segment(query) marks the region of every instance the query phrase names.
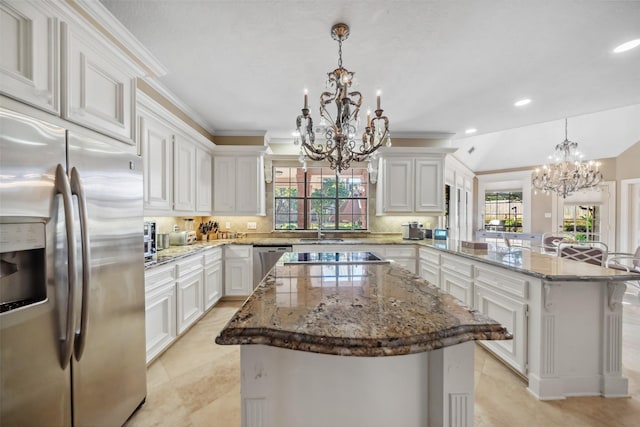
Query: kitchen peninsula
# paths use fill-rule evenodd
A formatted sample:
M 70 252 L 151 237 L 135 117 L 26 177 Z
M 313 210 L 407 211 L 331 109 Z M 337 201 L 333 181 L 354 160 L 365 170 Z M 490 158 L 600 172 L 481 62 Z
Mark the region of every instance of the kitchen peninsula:
M 216 338 L 217 344 L 241 344 L 242 400 L 243 426 L 251 426 L 401 425 L 405 426 L 450 425 L 471 426 L 473 421 L 473 340 L 510 340 L 510 335 L 502 325 L 466 307 L 455 298 L 391 262 L 335 262 L 299 263 L 303 254 L 287 252 Z

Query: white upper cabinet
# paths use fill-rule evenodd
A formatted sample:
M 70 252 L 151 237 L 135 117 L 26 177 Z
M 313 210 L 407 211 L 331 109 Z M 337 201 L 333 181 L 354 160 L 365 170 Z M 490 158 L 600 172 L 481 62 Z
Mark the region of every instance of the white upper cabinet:
M 416 212 L 440 212 L 444 210 L 444 205 L 443 158 L 435 159 L 415 159 L 415 192 L 416 196 L 415 207 Z
M 410 213 L 414 211 L 414 159 L 394 158 L 382 160 L 382 174 L 383 182 L 380 188 L 382 194 L 383 212 L 403 212 Z
M 442 214 L 444 210 L 444 156 L 452 149 L 442 148 L 407 149 L 402 147 L 388 149 L 380 156 L 378 176 L 378 184 L 376 202 L 376 215 L 393 214 Z
M 258 147 L 250 154 L 245 151 L 230 153 L 223 155 L 214 154 L 214 174 L 213 209 L 215 215 L 266 215 L 265 204 L 264 155 L 264 147 Z M 240 147 L 233 147 L 235 151 Z M 221 148 L 217 146 L 216 151 Z
M 173 133 L 171 129 L 149 114 L 141 110 L 138 121 L 140 130 L 140 144 L 144 170 L 144 210 L 166 211 L 168 214 L 172 208 L 172 157 L 172 149 Z
M 210 213 L 212 209 L 212 157 L 209 152 L 201 149 L 197 149 L 196 154 L 196 187 L 197 191 L 196 198 L 196 211 L 206 213 Z
M 173 173 L 174 181 L 174 210 L 179 211 L 194 212 L 196 207 L 196 147 L 191 141 L 181 138 L 176 138 L 174 142 L 174 157 L 173 161 L 174 169 Z
M 135 103 L 135 72 L 127 67 L 127 63 L 121 59 L 105 45 L 81 29 L 62 23 L 62 78 L 64 95 L 62 99 L 62 116 L 68 120 L 98 131 L 126 142 L 132 142 L 134 138 L 133 120 Z
M 58 74 L 59 64 L 58 46 L 59 40 L 57 19 L 47 12 L 27 1 L 0 3 L 0 92 L 47 111 L 59 114 L 59 78 Z
M 139 92 L 137 105 L 138 141 L 144 165 L 144 211 L 146 216 L 196 215 L 211 215 L 212 171 L 212 161 L 211 150 L 215 145 L 190 128 L 186 124 L 159 105 L 146 94 Z

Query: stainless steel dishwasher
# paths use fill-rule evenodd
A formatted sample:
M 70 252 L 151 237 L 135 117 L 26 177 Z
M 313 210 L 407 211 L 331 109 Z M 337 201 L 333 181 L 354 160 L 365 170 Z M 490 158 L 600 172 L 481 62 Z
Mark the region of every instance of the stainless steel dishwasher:
M 292 246 L 253 246 L 253 277 L 254 289 L 266 275 L 271 270 L 283 253 L 292 251 Z

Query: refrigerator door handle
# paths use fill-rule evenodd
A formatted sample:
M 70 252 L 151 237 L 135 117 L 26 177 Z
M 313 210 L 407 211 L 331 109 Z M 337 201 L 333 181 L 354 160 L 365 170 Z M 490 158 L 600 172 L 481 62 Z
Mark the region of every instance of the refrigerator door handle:
M 74 356 L 77 361 L 80 361 L 85 347 L 87 330 L 88 330 L 89 294 L 91 275 L 91 263 L 88 227 L 88 218 L 85 194 L 82 187 L 81 179 L 79 173 L 75 167 L 73 167 L 70 176 L 70 180 L 71 194 L 77 196 L 80 222 L 82 252 L 82 294 L 79 329 L 76 331 Z
M 61 338 L 61 359 L 60 361 L 62 369 L 66 368 L 70 362 L 74 339 L 74 330 L 76 318 L 75 312 L 77 279 L 75 234 L 73 220 L 73 206 L 70 183 L 63 166 L 59 163 L 56 169 L 55 189 L 56 193 L 62 195 L 64 211 L 67 243 L 68 279 L 68 295 L 66 321 L 65 335 Z

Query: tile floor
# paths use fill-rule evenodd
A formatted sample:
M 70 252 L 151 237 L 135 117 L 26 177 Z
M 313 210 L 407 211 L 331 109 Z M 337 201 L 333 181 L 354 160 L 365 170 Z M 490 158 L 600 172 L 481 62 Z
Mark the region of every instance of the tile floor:
M 148 394 L 146 404 L 136 412 L 124 426 L 128 427 L 149 426 L 194 427 L 240 427 L 240 382 L 238 346 L 219 346 L 214 343 L 214 337 L 239 306 L 238 302 L 224 302 L 215 307 L 148 368 Z M 624 300 L 623 353 L 624 375 L 629 378 L 630 398 L 612 399 L 593 397 L 571 398 L 560 401 L 539 402 L 527 392 L 525 382 L 480 347 L 476 345 L 475 360 L 475 427 L 585 426 L 592 427 L 640 427 L 640 298 L 637 288 L 629 287 Z

